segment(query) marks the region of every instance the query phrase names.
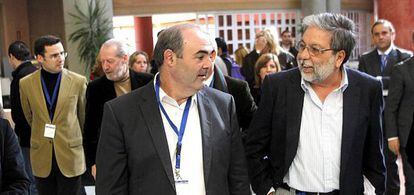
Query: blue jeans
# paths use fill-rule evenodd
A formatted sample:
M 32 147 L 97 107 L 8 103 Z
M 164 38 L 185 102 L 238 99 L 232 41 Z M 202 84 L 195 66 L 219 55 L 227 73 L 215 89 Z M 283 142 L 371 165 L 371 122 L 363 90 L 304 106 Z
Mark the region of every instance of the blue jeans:
M 30 148 L 26 147 L 21 147 L 23 156 L 25 163 L 25 170 L 30 180 L 29 195 L 38 195 L 38 192 L 35 183 L 35 181 L 32 170 L 30 158 Z

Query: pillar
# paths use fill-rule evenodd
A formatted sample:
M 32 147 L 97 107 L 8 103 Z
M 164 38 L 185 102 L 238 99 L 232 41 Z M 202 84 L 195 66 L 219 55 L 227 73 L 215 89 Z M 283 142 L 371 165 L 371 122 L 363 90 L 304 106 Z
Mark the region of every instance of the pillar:
M 152 58 L 153 52 L 153 39 L 152 28 L 153 30 L 152 23 L 152 17 L 150 16 L 148 17 L 134 17 L 135 38 L 135 42 L 137 51 L 144 51 L 148 54 L 150 58 Z
M 376 5 L 377 10 L 376 11 L 378 19 L 386 19 L 393 23 L 394 27 L 396 30 L 396 35 L 395 44 L 399 47 L 413 51 L 414 49 L 414 14 L 413 10 L 414 6 L 414 0 L 375 0 L 374 2 Z

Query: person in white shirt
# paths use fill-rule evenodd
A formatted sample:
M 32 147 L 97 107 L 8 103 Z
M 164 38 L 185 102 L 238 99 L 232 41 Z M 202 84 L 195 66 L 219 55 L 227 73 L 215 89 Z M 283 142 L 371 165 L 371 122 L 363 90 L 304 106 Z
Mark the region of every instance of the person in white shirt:
M 246 152 L 249 169 L 249 175 L 253 189 L 258 195 L 271 194 L 364 194 L 364 175 L 375 188 L 375 193 L 383 194 L 385 186 L 385 168 L 382 152 L 383 142 L 381 120 L 383 103 L 381 85 L 379 81 L 365 74 L 344 67 L 356 43 L 354 30 L 355 24 L 343 15 L 330 13 L 322 13 L 305 17 L 302 24 L 303 36 L 298 45 L 298 68 L 269 75 L 263 80 L 261 101 L 258 109 L 247 132 Z
M 96 194 L 142 194 L 185 195 L 189 194 L 206 195 L 246 195 L 250 193 L 246 162 L 239 129 L 234 101 L 232 96 L 204 85 L 208 71 L 213 64 L 216 54 L 208 35 L 195 25 L 187 24 L 182 24 L 168 28 L 160 34 L 154 50 L 154 62 L 159 65 L 159 73 L 155 75 L 154 81 L 139 89 L 110 101 L 105 105 L 96 160 L 97 171 L 96 180 Z

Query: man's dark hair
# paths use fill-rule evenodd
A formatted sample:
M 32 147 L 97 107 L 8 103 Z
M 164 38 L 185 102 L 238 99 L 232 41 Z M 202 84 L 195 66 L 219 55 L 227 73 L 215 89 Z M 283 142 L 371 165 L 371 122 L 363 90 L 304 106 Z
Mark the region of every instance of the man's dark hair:
M 44 56 L 45 50 L 45 46 L 51 46 L 56 44 L 62 41 L 57 37 L 52 35 L 46 35 L 41 37 L 36 40 L 34 46 L 34 50 L 35 56 L 40 55 Z
M 17 60 L 22 61 L 30 60 L 30 58 L 31 58 L 29 49 L 25 43 L 21 41 L 16 41 L 11 44 L 10 45 L 8 49 L 8 53 L 9 57 L 10 55 L 14 56 Z
M 291 33 L 288 29 L 284 29 L 286 30 L 282 31 L 281 36 L 282 36 L 286 33 Z
M 192 24 L 180 24 L 168 28 L 163 30 L 160 34 L 158 38 L 158 40 L 155 46 L 154 51 L 153 59 L 155 63 L 158 67 L 161 67 L 164 62 L 164 52 L 168 49 L 172 50 L 177 56 L 178 58 L 182 58 L 183 56 L 183 41 L 184 39 L 182 35 L 182 31 L 188 29 L 199 29 L 201 28 L 196 25 Z
M 228 51 L 227 45 L 224 39 L 220 37 L 216 37 L 218 38 L 215 38 L 216 44 L 217 42 L 217 47 L 221 49 L 223 53 L 227 53 Z
M 371 28 L 371 34 L 373 34 L 374 27 L 380 24 L 383 24 L 384 26 L 389 28 L 390 32 L 395 32 L 395 29 L 392 23 L 389 21 L 385 19 L 380 19 L 376 21 L 375 21 Z

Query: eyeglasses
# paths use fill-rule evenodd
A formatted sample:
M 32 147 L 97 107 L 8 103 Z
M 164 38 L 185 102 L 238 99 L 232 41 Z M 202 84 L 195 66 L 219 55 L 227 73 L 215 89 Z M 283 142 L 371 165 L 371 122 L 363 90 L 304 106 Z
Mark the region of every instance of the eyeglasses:
M 57 59 L 61 57 L 59 56 L 63 56 L 63 58 L 66 58 L 68 54 L 66 53 L 68 52 L 63 51 L 62 52 L 50 55 L 49 58 L 53 60 L 57 60 Z
M 318 47 L 313 45 L 307 46 L 305 42 L 301 41 L 297 44 L 296 49 L 300 52 L 302 52 L 307 48 L 308 51 L 311 56 L 317 56 L 322 54 L 326 51 L 327 51 L 331 50 L 336 51 L 336 49 L 329 48 L 325 49 L 319 48 Z

